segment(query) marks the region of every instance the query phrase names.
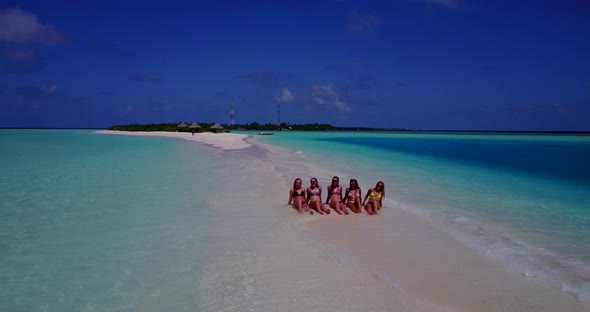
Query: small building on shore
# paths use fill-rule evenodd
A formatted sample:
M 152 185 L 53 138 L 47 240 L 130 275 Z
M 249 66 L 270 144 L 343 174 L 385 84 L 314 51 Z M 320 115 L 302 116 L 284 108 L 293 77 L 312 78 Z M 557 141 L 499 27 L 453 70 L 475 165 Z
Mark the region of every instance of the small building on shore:
M 200 132 L 201 128 L 201 126 L 200 125 L 196 123 L 192 123 L 188 128 L 192 130 L 190 131 L 194 133 L 196 132 Z
M 183 122 L 181 122 L 181 123 L 177 125 L 177 130 L 181 130 L 182 132 L 182 130 L 187 128 L 190 126 L 187 123 Z
M 224 129 L 220 124 L 216 123 L 212 126 L 211 127 L 211 131 L 216 133 L 219 132 L 224 132 Z

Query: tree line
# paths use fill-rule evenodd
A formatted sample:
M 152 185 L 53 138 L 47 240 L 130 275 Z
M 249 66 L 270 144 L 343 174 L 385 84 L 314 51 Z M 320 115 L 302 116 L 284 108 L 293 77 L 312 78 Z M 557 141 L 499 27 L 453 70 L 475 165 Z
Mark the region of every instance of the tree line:
M 242 130 L 265 131 L 281 131 L 285 130 L 308 131 L 340 131 L 344 130 L 353 131 L 396 131 L 405 130 L 407 129 L 391 128 L 385 129 L 381 128 L 355 127 L 336 127 L 329 124 L 321 124 L 317 123 L 305 124 L 288 124 L 290 123 L 273 124 L 269 123 L 261 124 L 257 122 L 254 122 L 249 124 L 236 124 L 232 126 L 226 124 L 222 124 L 226 132 L 227 130 Z M 192 132 L 194 129 L 177 127 L 179 123 L 161 123 L 157 124 L 141 124 L 115 125 L 107 128 L 107 130 L 132 131 L 157 131 L 180 132 Z M 202 127 L 197 131 L 204 132 L 211 132 L 211 127 L 215 123 L 198 123 Z

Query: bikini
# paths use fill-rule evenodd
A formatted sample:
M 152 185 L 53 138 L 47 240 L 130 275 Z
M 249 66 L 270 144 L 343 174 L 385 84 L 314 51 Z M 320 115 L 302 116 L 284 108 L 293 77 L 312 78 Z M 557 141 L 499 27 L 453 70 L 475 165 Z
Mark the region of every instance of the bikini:
M 381 200 L 382 194 L 383 193 L 378 193 L 376 196 L 374 191 L 373 190 L 369 196 L 370 199 L 377 200 L 377 201 Z
M 331 192 L 332 195 L 340 195 L 341 197 L 342 193 L 342 187 L 338 186 L 338 187 L 332 189 Z
M 353 203 L 355 202 L 355 198 L 358 197 L 356 189 L 354 190 L 349 190 L 349 195 L 348 193 L 349 200 L 347 201 Z
M 310 187 L 309 192 L 309 196 L 319 196 L 321 192 L 320 191 L 318 188 L 315 188 L 315 190 L 312 190 Z
M 294 190 L 292 194 L 292 197 L 296 197 L 303 196 L 305 195 L 302 189 L 300 194 L 297 190 Z

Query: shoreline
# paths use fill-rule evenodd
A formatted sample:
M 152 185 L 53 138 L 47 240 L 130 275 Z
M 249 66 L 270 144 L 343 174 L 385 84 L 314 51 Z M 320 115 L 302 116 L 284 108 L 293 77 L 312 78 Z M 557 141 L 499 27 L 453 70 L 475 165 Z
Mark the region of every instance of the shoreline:
M 517 273 L 511 272 L 498 261 L 479 253 L 431 224 L 426 220 L 394 206 L 386 206 L 379 216 L 356 215 L 338 216 L 334 213 L 329 216 L 302 216 L 290 209 L 281 211 L 281 218 L 296 230 L 293 234 L 307 242 L 307 246 L 298 246 L 305 249 L 304 262 L 307 257 L 320 258 L 331 271 L 343 270 L 353 275 L 337 282 L 346 285 L 352 285 L 363 275 L 362 285 L 379 288 L 381 296 L 396 297 L 393 302 L 385 297 L 380 297 L 374 303 L 381 308 L 394 306 L 415 311 L 589 311 L 590 307 L 588 303 L 578 301 L 570 294 Z M 116 131 L 101 131 L 102 134 L 149 136 L 177 138 L 215 146 L 225 150 L 243 149 L 259 145 L 255 139 L 244 141 L 250 136 L 243 134 L 195 134 L 195 138 L 188 133 L 139 133 Z M 277 256 L 280 252 L 287 253 L 283 245 L 270 248 L 265 246 L 258 261 L 283 270 L 304 270 L 302 266 L 289 267 L 273 262 L 286 258 Z M 278 270 L 270 274 L 269 268 L 261 268 L 255 277 L 261 288 L 265 288 L 267 281 L 277 279 L 277 275 L 287 274 Z M 278 173 L 275 169 L 273 174 L 283 178 L 283 183 L 274 183 L 273 189 L 288 188 L 292 172 Z M 316 278 L 336 282 L 333 278 L 321 272 L 313 272 L 321 275 Z M 295 284 L 303 287 L 301 283 L 307 276 L 295 276 Z M 262 161 L 264 166 L 276 164 L 276 159 Z M 316 289 L 316 284 L 305 284 L 309 288 Z M 307 169 L 294 166 L 301 172 L 305 173 Z M 264 209 L 275 209 L 268 206 L 263 204 Z M 287 237 L 280 240 L 288 243 Z M 299 259 L 302 255 L 291 255 Z M 288 246 L 296 246 L 294 241 Z M 265 294 L 270 292 L 262 289 Z M 390 291 L 382 289 L 381 285 Z
M 402 293 L 407 294 L 418 310 L 428 310 L 432 305 L 448 307 L 455 311 L 589 311 L 590 304 L 577 300 L 573 294 L 562 291 L 535 279 L 507 269 L 502 262 L 484 255 L 462 243 L 421 217 L 394 207 L 384 207 L 379 216 L 358 216 L 339 218 L 315 218 L 301 224 L 301 230 L 311 241 L 319 239 L 343 259 L 339 261 L 374 275 L 388 283 Z
M 238 150 L 248 148 L 253 145 L 244 141 L 249 136 L 244 134 L 228 133 L 217 133 L 203 132 L 195 133 L 194 136 L 190 133 L 186 132 L 167 132 L 163 131 L 145 132 L 128 131 L 108 130 L 100 130 L 98 131 L 92 132 L 96 134 L 111 135 L 142 136 L 153 137 L 161 137 L 181 139 L 214 146 L 223 150 Z

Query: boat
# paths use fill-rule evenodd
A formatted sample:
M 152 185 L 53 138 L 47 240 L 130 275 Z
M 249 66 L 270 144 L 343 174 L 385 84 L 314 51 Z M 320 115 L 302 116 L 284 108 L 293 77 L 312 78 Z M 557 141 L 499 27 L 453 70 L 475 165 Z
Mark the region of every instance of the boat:
M 259 132 L 258 135 L 272 135 L 275 133 L 271 132 Z

